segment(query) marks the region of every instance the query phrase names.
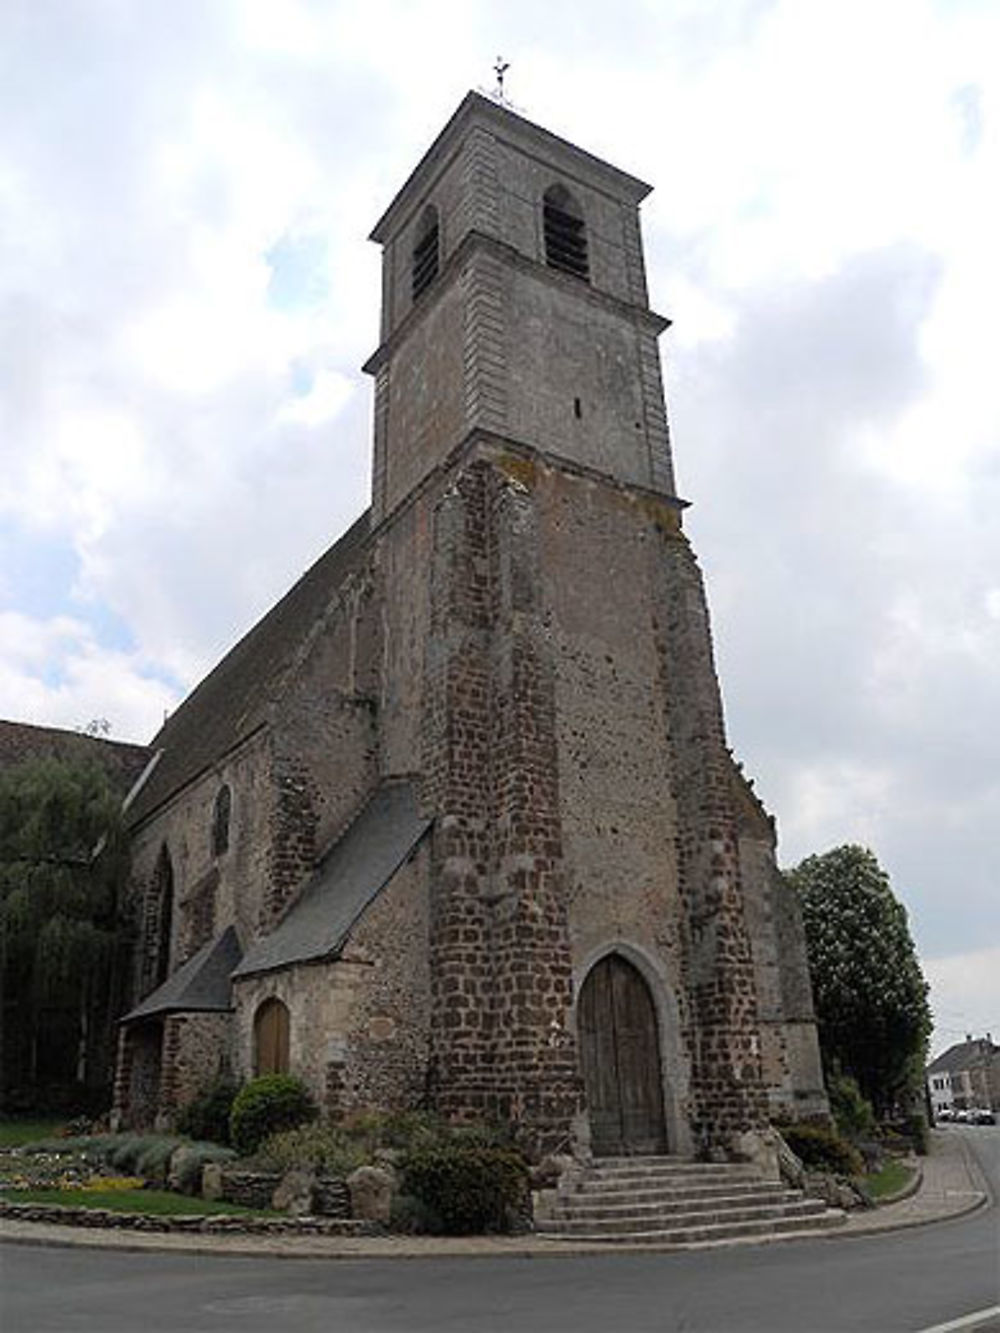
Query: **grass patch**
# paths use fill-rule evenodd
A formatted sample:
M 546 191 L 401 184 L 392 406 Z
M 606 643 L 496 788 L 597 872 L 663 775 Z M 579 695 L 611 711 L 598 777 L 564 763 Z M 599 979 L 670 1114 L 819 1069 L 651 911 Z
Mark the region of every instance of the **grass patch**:
M 22 1146 L 39 1140 L 53 1137 L 66 1121 L 58 1118 L 2 1118 L 0 1122 L 0 1150 Z
M 161 1190 L 137 1189 L 104 1190 L 40 1188 L 36 1189 L 0 1190 L 0 1197 L 9 1202 L 22 1203 L 56 1204 L 159 1216 L 172 1215 L 218 1215 L 222 1214 L 248 1216 L 281 1217 L 286 1215 L 268 1210 L 256 1210 L 222 1201 L 210 1201 Z
M 911 1182 L 915 1174 L 915 1169 L 896 1159 L 888 1159 L 880 1170 L 864 1177 L 861 1183 L 866 1193 L 875 1201 L 897 1194 Z

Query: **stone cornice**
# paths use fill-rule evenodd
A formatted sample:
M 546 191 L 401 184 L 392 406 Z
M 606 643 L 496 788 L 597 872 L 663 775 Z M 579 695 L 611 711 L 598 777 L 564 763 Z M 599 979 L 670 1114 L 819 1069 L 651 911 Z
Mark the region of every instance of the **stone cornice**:
M 585 302 L 642 326 L 658 336 L 670 327 L 672 321 L 646 307 L 634 304 L 602 291 L 574 277 L 550 268 L 524 255 L 504 242 L 478 231 L 469 231 L 448 258 L 426 297 L 415 305 L 362 366 L 363 372 L 374 375 L 421 322 L 446 289 L 456 282 L 467 259 L 476 251 L 486 251 L 506 264 L 564 291 L 571 290 Z

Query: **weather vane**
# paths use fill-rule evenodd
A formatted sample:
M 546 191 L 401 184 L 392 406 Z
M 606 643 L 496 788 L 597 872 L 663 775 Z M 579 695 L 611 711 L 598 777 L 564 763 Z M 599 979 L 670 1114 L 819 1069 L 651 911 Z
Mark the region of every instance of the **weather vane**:
M 505 62 L 502 56 L 498 56 L 495 64 L 493 68 L 497 78 L 497 86 L 494 95 L 497 101 L 502 102 L 505 100 L 504 89 L 504 78 L 505 74 L 510 67 L 509 62 Z

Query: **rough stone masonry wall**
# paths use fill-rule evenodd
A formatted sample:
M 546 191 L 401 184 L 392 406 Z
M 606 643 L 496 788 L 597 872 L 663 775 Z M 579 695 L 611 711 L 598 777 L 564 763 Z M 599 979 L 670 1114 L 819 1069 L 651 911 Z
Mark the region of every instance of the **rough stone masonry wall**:
M 517 1123 L 528 1141 L 539 1147 L 565 1137 L 580 1100 L 573 1051 L 566 1038 L 571 978 L 564 900 L 553 721 L 552 681 L 538 618 L 537 549 L 530 510 L 508 478 L 479 461 L 458 472 L 437 507 L 432 585 L 432 620 L 427 655 L 424 745 L 427 794 L 438 814 L 432 857 L 431 980 L 432 1095 L 445 1114 L 500 1115 Z
M 131 892 L 137 915 L 148 914 L 148 898 L 154 886 L 156 867 L 161 848 L 167 848 L 173 871 L 173 916 L 170 932 L 170 973 L 193 952 L 190 928 L 196 912 L 202 922 L 210 916 L 210 934 L 217 935 L 233 923 L 244 945 L 256 926 L 268 870 L 268 833 L 271 804 L 269 753 L 264 733 L 257 733 L 173 798 L 133 832 L 131 847 Z M 232 797 L 228 849 L 219 856 L 213 852 L 211 832 L 214 803 L 220 787 L 228 784 Z M 146 953 L 153 943 L 149 931 L 136 942 L 132 1003 L 142 997 L 138 977 L 150 973 Z M 208 891 L 212 903 L 202 901 Z
M 430 972 L 431 1001 L 429 1095 L 443 1113 L 456 1116 L 486 1116 L 493 1111 L 495 1081 L 492 1061 L 493 983 L 490 943 L 491 841 L 490 609 L 485 474 L 481 467 L 458 473 L 434 508 L 430 577 L 431 589 L 430 622 L 424 658 L 424 700 L 421 737 L 425 799 L 436 814 L 431 859 Z
M 692 1129 L 697 1143 L 724 1146 L 734 1133 L 762 1126 L 768 1117 L 762 1075 L 754 967 L 743 902 L 737 821 L 731 786 L 731 762 L 726 745 L 720 695 L 713 660 L 706 599 L 697 563 L 683 534 L 664 523 L 661 548 L 656 555 L 660 594 L 656 615 L 671 749 L 674 759 L 679 820 L 678 856 L 679 886 L 686 914 L 687 987 L 691 998 L 691 1027 L 686 1043 L 692 1053 Z
M 525 1127 L 527 1139 L 541 1148 L 559 1146 L 583 1103 L 574 1038 L 569 1022 L 573 992 L 559 786 L 553 654 L 544 611 L 536 496 L 517 478 L 495 467 L 486 475 L 494 633 L 492 651 L 492 777 L 495 883 L 492 929 L 495 1022 L 493 1056 L 497 1072 L 499 1114 Z
M 547 608 L 547 635 L 555 662 L 559 782 L 570 933 L 578 986 L 599 958 L 613 948 L 639 966 L 651 988 L 657 1010 L 669 1150 L 690 1150 L 687 1128 L 690 1060 L 680 1038 L 689 1023 L 682 984 L 685 928 L 677 884 L 677 815 L 663 692 L 652 625 L 654 580 L 650 577 L 650 548 L 660 542 L 645 506 L 649 497 L 552 468 L 537 466 L 531 479 L 542 531 L 541 581 Z
M 289 1070 L 304 1081 L 326 1117 L 334 1120 L 354 1110 L 416 1108 L 422 1104 L 426 1091 L 429 1018 L 427 940 L 428 853 L 422 846 L 382 891 L 354 927 L 339 959 L 314 961 L 238 980 L 235 984 L 235 1066 L 240 1080 L 254 1076 L 254 1016 L 266 999 L 279 999 L 289 1011 Z
M 172 1125 L 179 1111 L 218 1078 L 229 1073 L 232 1067 L 232 1015 L 227 1012 L 212 1013 L 189 1013 L 168 1015 L 164 1022 L 157 1125 L 164 1127 Z
M 355 817 L 377 784 L 372 659 L 379 656 L 378 636 L 371 625 L 379 620 L 367 571 L 341 588 L 337 602 L 317 625 L 290 678 L 271 725 L 271 748 L 277 793 L 273 814 L 270 876 L 259 917 L 261 930 L 270 930 L 312 875 L 317 860 Z

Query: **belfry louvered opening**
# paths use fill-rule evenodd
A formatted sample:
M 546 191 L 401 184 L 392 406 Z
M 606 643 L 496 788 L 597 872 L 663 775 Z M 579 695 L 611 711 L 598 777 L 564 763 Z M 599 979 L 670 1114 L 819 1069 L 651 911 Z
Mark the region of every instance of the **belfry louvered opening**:
M 439 227 L 437 210 L 429 204 L 422 215 L 412 256 L 412 296 L 414 301 L 418 299 L 439 273 Z
M 589 281 L 588 251 L 585 224 L 580 210 L 569 191 L 564 186 L 554 186 L 545 193 L 543 200 L 544 237 L 546 262 L 548 266 L 573 275 L 585 281 Z

